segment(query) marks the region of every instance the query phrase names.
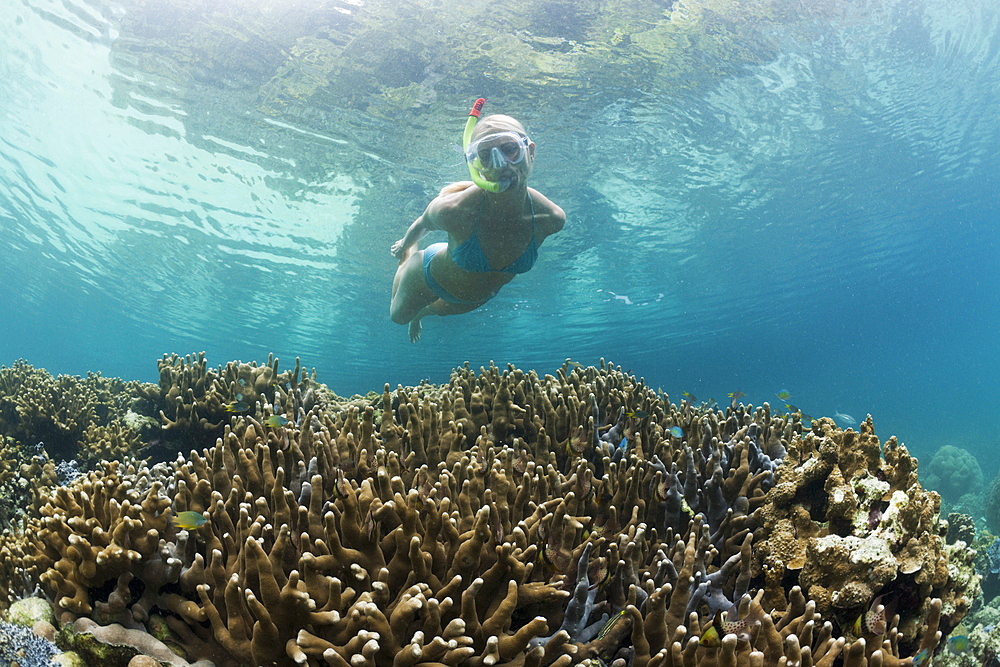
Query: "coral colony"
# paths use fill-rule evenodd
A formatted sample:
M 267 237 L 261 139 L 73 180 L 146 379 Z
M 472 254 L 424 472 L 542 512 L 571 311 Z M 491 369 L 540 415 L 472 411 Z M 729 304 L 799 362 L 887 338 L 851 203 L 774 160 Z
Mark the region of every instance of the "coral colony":
M 774 415 L 768 407 L 679 405 L 603 360 L 598 368 L 567 364 L 550 376 L 514 368 L 456 369 L 445 386 L 427 384 L 342 400 L 298 367 L 279 373 L 277 360 L 210 369 L 203 356 L 162 358 L 160 385 L 121 384 L 131 400 L 117 400 L 77 429 L 93 433 L 100 449 L 141 441 L 125 424 L 156 418 L 155 440 L 170 456 L 155 467 L 131 458 L 101 464 L 65 486 L 50 486 L 0 545 L 0 593 L 6 605 L 38 588 L 54 609 L 61 635 L 81 653 L 95 643 L 130 649 L 116 664 L 128 664 L 129 655 L 160 655 L 158 664 L 391 666 L 600 664 L 637 667 L 716 665 L 898 666 L 924 662 L 966 614 L 979 583 L 965 543 L 946 544 L 937 494 L 921 489 L 914 459 L 894 438 L 880 444 L 870 419 L 845 432 L 829 419 L 816 419 L 807 428 L 795 414 Z

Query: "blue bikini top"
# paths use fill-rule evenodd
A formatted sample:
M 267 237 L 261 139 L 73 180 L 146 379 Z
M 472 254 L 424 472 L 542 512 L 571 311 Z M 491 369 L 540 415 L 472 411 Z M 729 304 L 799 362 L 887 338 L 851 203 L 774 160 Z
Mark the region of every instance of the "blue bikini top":
M 500 272 L 516 274 L 524 273 L 530 270 L 538 257 L 538 245 L 535 238 L 535 223 L 533 203 L 529 192 L 528 199 L 531 212 L 532 234 L 531 240 L 522 254 L 505 267 L 495 270 L 490 264 L 481 246 L 478 236 L 478 224 L 481 219 L 485 202 L 485 196 L 483 198 L 478 219 L 471 235 L 460 245 L 451 252 L 451 258 L 455 265 L 467 271 L 476 273 L 495 272 Z

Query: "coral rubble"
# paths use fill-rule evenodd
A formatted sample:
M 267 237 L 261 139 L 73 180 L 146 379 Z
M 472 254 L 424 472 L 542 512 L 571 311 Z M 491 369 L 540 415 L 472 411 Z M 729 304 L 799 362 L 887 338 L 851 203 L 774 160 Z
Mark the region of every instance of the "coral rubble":
M 184 661 L 236 665 L 515 665 L 626 664 L 642 667 L 694 665 L 907 665 L 914 654 L 931 651 L 966 612 L 977 585 L 968 548 L 944 543 L 938 496 L 919 487 L 915 460 L 892 438 L 881 446 L 868 419 L 856 434 L 819 419 L 807 430 L 798 418 L 740 404 L 724 411 L 683 402 L 678 406 L 614 366 L 560 368 L 555 376 L 499 367 L 455 370 L 447 386 L 385 387 L 381 396 L 344 402 L 299 370 L 279 374 L 276 360 L 209 371 L 202 358 L 163 357 L 160 388 L 149 399 L 163 404 L 163 429 L 213 442 L 163 465 L 113 461 L 45 494 L 36 517 L 1 541 L 3 592 L 12 599 L 39 582 L 63 627 L 111 627 L 118 642 L 137 643 L 130 631 L 150 634 Z M 199 527 L 179 528 L 176 515 L 195 511 L 206 519 Z

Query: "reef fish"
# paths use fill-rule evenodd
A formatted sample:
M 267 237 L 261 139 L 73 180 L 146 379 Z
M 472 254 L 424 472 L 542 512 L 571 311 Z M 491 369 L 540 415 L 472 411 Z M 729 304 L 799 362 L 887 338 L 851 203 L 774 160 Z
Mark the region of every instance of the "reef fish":
M 668 430 L 671 435 L 676 438 L 680 438 L 684 436 L 683 429 L 676 425 L 669 428 Z
M 636 419 L 641 419 L 649 416 L 648 412 L 641 410 L 637 410 L 626 413 L 626 416 Z
M 963 634 L 961 635 L 955 635 L 948 638 L 947 644 L 950 651 L 955 654 L 959 654 L 968 650 L 970 643 L 968 635 Z
M 726 633 L 723 629 L 722 622 L 722 611 L 716 613 L 712 621 L 704 631 L 699 640 L 700 645 L 709 648 L 716 648 L 721 646 L 721 640 Z
M 288 423 L 289 420 L 285 417 L 281 415 L 272 415 L 267 418 L 264 422 L 264 426 L 275 428 L 281 427 Z
M 848 414 L 844 413 L 837 412 L 833 414 L 835 419 L 849 426 L 857 425 L 857 419 Z
M 729 610 L 725 617 L 718 615 L 719 625 L 723 635 L 728 634 L 735 634 L 739 639 L 744 640 L 749 639 L 750 631 L 753 625 L 761 620 L 764 614 L 763 609 L 759 606 L 752 606 L 746 616 L 742 619 L 738 618 L 738 609 L 737 605 L 733 605 Z
M 787 401 L 793 397 L 790 392 L 784 389 L 781 390 L 776 392 L 775 396 L 782 401 Z
M 912 658 L 912 664 L 917 667 L 920 667 L 925 664 L 928 660 L 930 656 L 930 651 L 926 648 L 921 648 Z
M 885 607 L 881 603 L 883 596 L 880 595 L 874 599 L 868 611 L 858 616 L 854 624 L 853 631 L 854 635 L 858 637 L 865 635 L 881 635 L 886 632 L 887 626 L 885 611 Z
M 174 524 L 178 527 L 185 530 L 194 530 L 205 524 L 207 520 L 202 513 L 188 510 L 177 513 L 173 519 Z
M 693 404 L 697 401 L 697 397 L 693 394 L 689 392 L 685 391 L 681 394 L 687 401 Z
M 626 618 L 626 612 L 624 609 L 611 616 L 608 620 L 596 635 L 596 640 L 602 639 L 609 633 L 622 621 Z
M 225 405 L 224 408 L 226 412 L 237 413 L 241 413 L 249 411 L 251 407 L 241 399 Z

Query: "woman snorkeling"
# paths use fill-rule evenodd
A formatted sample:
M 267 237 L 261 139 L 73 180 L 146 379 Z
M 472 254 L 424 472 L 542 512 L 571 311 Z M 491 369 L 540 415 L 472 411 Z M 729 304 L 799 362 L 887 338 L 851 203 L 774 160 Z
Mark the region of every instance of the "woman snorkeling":
M 467 124 L 463 142 L 472 180 L 446 185 L 408 229 L 403 238 L 392 245 L 391 254 L 400 261 L 393 282 L 390 316 L 398 324 L 409 324 L 410 341 L 416 342 L 420 335 L 422 318 L 431 315 L 454 315 L 474 310 L 494 297 L 502 286 L 531 269 L 537 258 L 538 248 L 546 237 L 559 231 L 565 223 L 565 211 L 526 183 L 534 162 L 535 148 L 521 123 L 509 116 L 497 114 L 486 116 L 477 122 L 484 100 L 480 99 L 474 105 Z M 433 230 L 444 230 L 449 241 L 433 244 L 420 251 L 416 246 L 424 234 Z

